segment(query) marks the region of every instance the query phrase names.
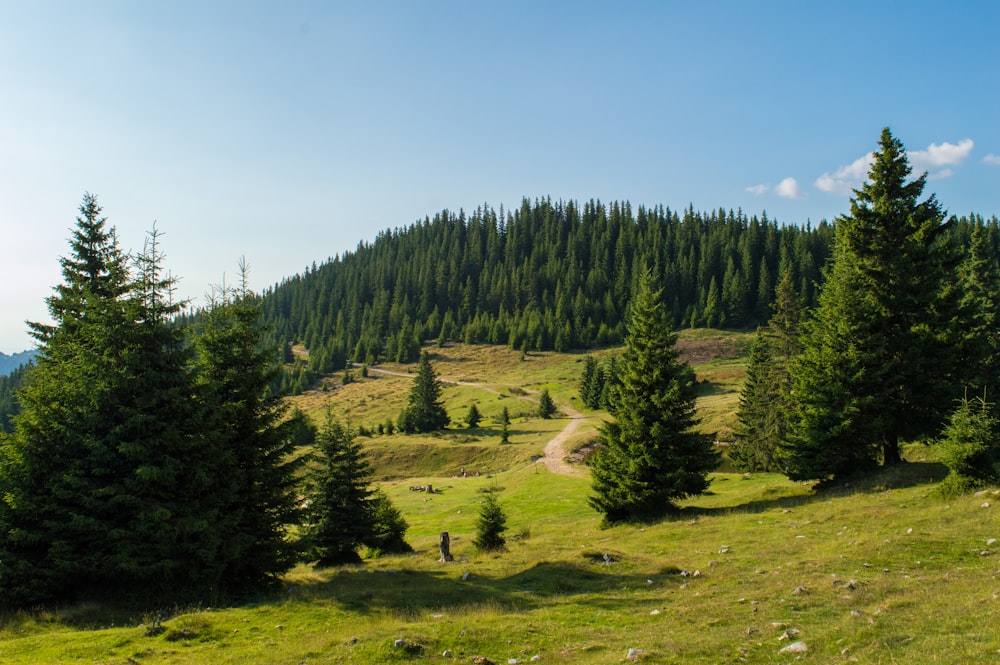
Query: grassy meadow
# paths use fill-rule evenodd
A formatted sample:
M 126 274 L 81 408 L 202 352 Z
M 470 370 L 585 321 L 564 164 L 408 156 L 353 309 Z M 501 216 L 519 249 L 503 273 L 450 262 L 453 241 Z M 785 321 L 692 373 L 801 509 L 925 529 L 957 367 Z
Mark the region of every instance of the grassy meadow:
M 323 570 L 301 565 L 288 574 L 284 588 L 237 607 L 174 608 L 156 629 L 151 613 L 84 605 L 5 616 L 0 623 L 0 663 L 249 663 L 282 664 L 430 662 L 555 663 L 967 663 L 1000 661 L 1000 542 L 1000 497 L 995 490 L 944 500 L 934 492 L 945 471 L 925 446 L 907 448 L 908 463 L 859 483 L 822 489 L 769 474 L 714 473 L 710 493 L 684 502 L 676 516 L 653 525 L 604 528 L 588 503 L 589 483 L 585 468 L 555 475 L 539 460 L 547 444 L 570 420 L 534 418 L 532 398 L 547 387 L 556 402 L 579 414 L 580 426 L 564 445 L 566 455 L 592 440 L 603 413 L 584 410 L 575 393 L 584 355 L 540 353 L 525 357 L 504 347 L 430 347 L 439 378 L 461 382 L 445 386 L 444 397 L 453 421 L 462 420 L 473 401 L 485 416 L 480 428 L 424 437 L 365 436 L 379 482 L 408 520 L 413 554 L 373 558 L 360 565 Z M 699 374 L 703 426 L 725 441 L 732 428 L 747 335 L 696 331 L 683 334 L 682 347 Z M 395 418 L 405 401 L 411 367 L 386 365 L 345 386 L 332 376 L 327 388 L 295 398 L 298 407 L 320 418 L 329 404 L 335 414 L 367 427 Z M 488 488 L 497 488 L 508 519 L 508 551 L 484 556 L 472 548 L 479 506 Z M 501 446 L 495 418 L 505 405 L 513 416 L 510 445 Z M 438 537 L 449 531 L 455 562 L 438 562 Z M 437 490 L 431 494 L 410 489 L 429 484 Z

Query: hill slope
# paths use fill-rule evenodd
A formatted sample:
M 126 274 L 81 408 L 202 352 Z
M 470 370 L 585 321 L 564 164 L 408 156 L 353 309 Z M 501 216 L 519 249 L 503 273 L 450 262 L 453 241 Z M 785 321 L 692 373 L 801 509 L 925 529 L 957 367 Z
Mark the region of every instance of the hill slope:
M 531 393 L 548 386 L 559 403 L 573 405 L 582 354 L 529 354 L 526 359 L 503 347 L 453 347 L 435 350 L 438 375 L 462 382 L 446 387 L 446 401 L 453 418 L 474 399 L 489 416 L 504 406 L 524 405 L 510 446 L 498 446 L 492 423 L 475 433 L 459 430 L 417 441 L 378 435 L 365 442 L 378 459 L 382 485 L 408 521 L 415 554 L 378 558 L 357 566 L 316 570 L 301 565 L 287 577 L 287 589 L 236 608 L 169 610 L 159 626 L 151 614 L 120 612 L 84 605 L 59 611 L 3 617 L 0 623 L 0 660 L 12 663 L 74 662 L 121 663 L 472 663 L 478 655 L 492 662 L 593 663 L 625 662 L 630 651 L 639 663 L 782 663 L 800 659 L 820 663 L 988 663 L 1000 655 L 1000 592 L 995 555 L 1000 537 L 997 490 L 946 501 L 933 493 L 945 470 L 917 446 L 907 451 L 911 464 L 885 471 L 862 483 L 821 490 L 774 475 L 714 474 L 710 493 L 684 502 L 677 516 L 656 524 L 600 529 L 600 517 L 587 506 L 589 483 L 586 472 L 557 474 L 532 461 L 570 420 L 539 421 L 530 416 Z M 682 340 L 702 382 L 701 414 L 731 413 L 742 360 L 719 350 L 739 348 L 740 338 L 707 331 L 688 331 Z M 357 423 L 379 422 L 396 412 L 399 391 L 407 387 L 407 366 L 395 366 L 386 374 L 297 397 L 300 406 L 319 410 L 328 400 Z M 471 545 L 484 489 L 497 486 L 509 523 L 507 552 L 482 556 Z M 565 451 L 586 440 L 603 414 L 572 407 L 583 414 Z M 443 530 L 450 534 L 455 563 L 438 563 L 437 539 Z M 459 474 L 463 453 L 482 475 Z M 434 493 L 411 490 L 431 483 Z M 800 653 L 780 651 L 796 643 Z

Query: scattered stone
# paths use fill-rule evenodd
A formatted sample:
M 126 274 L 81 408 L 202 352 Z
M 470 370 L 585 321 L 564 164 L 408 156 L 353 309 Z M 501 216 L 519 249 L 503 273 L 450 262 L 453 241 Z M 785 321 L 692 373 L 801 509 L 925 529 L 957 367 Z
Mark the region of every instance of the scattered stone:
M 654 584 L 653 580 L 651 579 L 647 579 L 647 584 L 650 585 Z
M 487 658 L 483 656 L 475 656 L 472 660 L 473 665 L 496 665 Z
M 912 528 L 908 528 L 906 532 L 907 534 L 911 534 L 913 533 L 913 529 Z
M 975 497 L 979 497 L 984 496 L 988 493 L 988 490 L 979 490 L 981 491 L 976 491 L 974 494 Z
M 804 653 L 808 651 L 808 647 L 804 642 L 800 641 L 796 641 L 779 650 L 779 653 Z
M 800 586 L 795 587 L 795 588 L 792 593 L 795 595 L 803 595 L 808 593 L 808 591 L 805 587 L 800 585 Z
M 701 577 L 701 571 L 696 569 L 692 574 L 693 577 Z
M 983 508 L 989 508 L 991 504 L 987 501 L 988 502 L 984 502 L 981 506 Z
M 278 630 L 283 630 L 284 628 L 285 627 L 281 624 L 278 624 L 274 627 Z
M 721 547 L 719 551 L 719 554 L 727 554 L 731 552 L 731 548 L 727 545 L 722 547 Z
M 509 658 L 507 662 L 508 664 L 509 665 L 517 665 L 519 661 L 515 658 Z
M 405 648 L 407 643 L 406 643 L 405 639 L 398 639 L 394 640 L 394 647 L 397 648 Z
M 851 616 L 854 617 L 861 617 L 863 616 L 863 612 L 859 610 L 855 609 L 851 611 Z
M 452 657 L 452 653 L 451 651 L 446 649 L 442 654 L 442 657 L 446 658 L 450 658 Z
M 714 567 L 719 565 L 719 562 L 716 560 L 710 560 L 708 564 L 709 567 Z
M 470 572 L 466 572 L 462 574 L 461 579 L 463 581 L 469 581 L 472 577 Z
M 650 615 L 656 616 L 654 615 L 658 615 L 662 612 L 658 609 L 651 610 Z
M 633 661 L 638 661 L 640 657 L 644 650 L 634 648 L 630 648 L 626 655 L 626 660 Z
M 993 553 L 989 550 L 984 550 L 980 552 L 980 555 L 986 557 L 984 556 L 989 556 Z
M 537 655 L 533 655 L 530 659 L 531 662 L 537 662 L 541 660 L 541 659 L 540 655 L 536 654 Z
M 986 541 L 986 545 L 989 547 L 990 546 L 996 545 L 998 541 L 996 538 L 991 538 Z

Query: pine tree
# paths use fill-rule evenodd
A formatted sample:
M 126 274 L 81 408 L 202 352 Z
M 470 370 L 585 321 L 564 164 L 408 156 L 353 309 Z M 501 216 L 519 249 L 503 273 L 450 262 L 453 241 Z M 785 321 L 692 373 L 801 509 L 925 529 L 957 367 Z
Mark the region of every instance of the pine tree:
M 601 445 L 591 461 L 594 494 L 589 503 L 610 522 L 633 519 L 656 519 L 671 510 L 675 500 L 703 492 L 708 486 L 708 473 L 716 467 L 718 460 L 710 438 L 693 430 L 697 422 L 695 411 L 696 389 L 694 371 L 680 359 L 676 343 L 677 337 L 670 327 L 659 291 L 653 291 L 651 275 L 644 273 L 631 308 L 626 347 L 620 366 L 620 382 L 611 395 L 610 413 L 615 420 L 604 425 L 599 432 Z
M 785 269 L 777 285 L 773 306 L 774 311 L 766 329 L 759 329 L 747 359 L 747 375 L 741 393 L 737 416 L 740 426 L 735 433 L 735 441 L 729 450 L 729 456 L 736 469 L 745 472 L 783 470 L 781 451 L 789 434 L 791 417 L 794 409 L 790 368 L 791 361 L 801 350 L 799 339 L 804 306 L 794 288 L 791 272 Z
M 137 257 L 134 279 L 113 230 L 108 230 L 95 196 L 86 194 L 70 244 L 71 256 L 60 260 L 64 281 L 47 301 L 54 325 L 30 325 L 40 349 L 39 360 L 19 396 L 22 410 L 15 420 L 15 431 L 4 446 L 0 468 L 0 585 L 4 590 L 3 602 L 14 606 L 86 596 L 159 602 L 194 598 L 213 588 L 219 579 L 217 505 L 213 495 L 213 452 L 201 436 L 204 411 L 189 365 L 189 349 L 182 331 L 168 320 L 180 310 L 171 297 L 173 278 L 164 276 L 156 229 L 142 254 Z
M 550 419 L 556 414 L 558 410 L 547 388 L 541 391 L 539 399 L 538 416 L 543 419 Z
M 989 393 L 994 393 L 1000 385 L 1000 264 L 989 248 L 986 228 L 980 223 L 974 226 L 968 253 L 959 270 L 959 280 L 961 292 L 956 330 L 962 363 L 961 374 L 967 385 L 975 391 L 985 390 Z
M 497 497 L 498 491 L 495 487 L 485 492 L 485 499 L 481 505 L 477 525 L 477 533 L 473 543 L 478 550 L 485 552 L 493 552 L 503 550 L 507 541 L 503 535 L 506 530 L 506 516 Z
M 585 406 L 592 409 L 597 409 L 601 408 L 601 401 L 604 384 L 604 374 L 597 360 L 593 356 L 588 354 L 585 358 L 585 363 L 580 385 L 580 397 Z
M 778 450 L 783 437 L 780 385 L 770 343 L 760 327 L 747 357 L 746 377 L 741 391 L 737 416 L 739 426 L 735 432 L 735 442 L 729 447 L 728 455 L 734 467 L 740 472 L 778 471 Z
M 501 444 L 509 444 L 509 434 L 510 418 L 508 408 L 505 406 L 502 411 L 499 420 L 501 428 Z
M 361 445 L 354 438 L 349 427 L 335 421 L 328 410 L 324 424 L 319 430 L 316 446 L 319 463 L 312 471 L 308 498 L 309 502 L 304 537 L 307 558 L 322 566 L 359 562 L 358 548 L 371 538 L 375 530 L 373 524 L 372 492 L 369 488 L 371 471 Z
M 803 355 L 793 364 L 795 389 L 799 411 L 790 445 L 791 477 L 820 479 L 848 474 L 881 461 L 887 465 L 901 461 L 899 441 L 938 433 L 957 387 L 954 347 L 946 342 L 953 311 L 947 282 L 956 260 L 944 234 L 949 228 L 933 195 L 920 202 L 927 174 L 907 183 L 911 170 L 901 143 L 885 129 L 868 177 L 851 202 L 851 214 L 838 219 L 833 263 L 812 321 L 805 328 Z
M 1000 425 L 991 406 L 982 398 L 969 399 L 965 398 L 951 415 L 948 423 L 937 446 L 941 453 L 942 460 L 950 470 L 949 476 L 941 483 L 940 491 L 947 495 L 957 494 L 982 487 L 1000 480 Z
M 405 541 L 405 535 L 408 525 L 401 512 L 381 489 L 377 489 L 372 492 L 369 504 L 369 515 L 368 519 L 371 529 L 370 533 L 363 538 L 363 544 L 378 553 L 404 553 L 412 551 L 412 547 Z
M 242 258 L 239 267 L 240 282 L 234 290 L 222 285 L 204 316 L 203 329 L 196 342 L 199 358 L 198 367 L 211 418 L 206 429 L 219 452 L 216 495 L 222 502 L 218 528 L 224 538 L 220 557 L 224 565 L 222 584 L 226 590 L 245 592 L 261 585 L 292 566 L 296 557 L 288 536 L 289 526 L 298 522 L 296 475 L 300 464 L 290 457 L 297 443 L 303 444 L 315 435 L 300 413 L 286 420 L 286 405 L 268 389 L 279 369 L 276 349 L 265 344 L 259 301 L 248 287 L 248 266 Z
M 477 406 L 474 402 L 469 408 L 466 418 L 466 422 L 469 428 L 472 429 L 477 428 L 482 418 Z
M 401 415 L 399 421 L 399 427 L 401 431 L 408 433 L 430 432 L 446 428 L 449 422 L 449 418 L 441 400 L 441 385 L 430 363 L 429 354 L 425 351 L 421 356 L 418 372 L 415 383 L 409 395 L 408 404 Z

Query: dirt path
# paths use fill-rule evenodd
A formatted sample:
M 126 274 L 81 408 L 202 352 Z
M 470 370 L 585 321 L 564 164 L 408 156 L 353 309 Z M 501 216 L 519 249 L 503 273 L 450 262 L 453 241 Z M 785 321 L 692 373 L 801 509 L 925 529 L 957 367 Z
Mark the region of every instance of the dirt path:
M 584 419 L 583 414 L 566 404 L 556 404 L 560 411 L 566 415 L 568 421 L 564 428 L 546 443 L 542 460 L 549 472 L 565 475 L 577 475 L 582 472 L 579 467 L 569 464 L 565 458 L 564 445 L 579 428 Z M 438 376 L 438 380 L 442 383 L 474 387 L 499 395 L 501 391 L 482 383 L 461 381 Z M 382 369 L 369 366 L 367 372 L 400 377 L 414 377 L 412 373 L 401 372 Z M 511 395 L 526 402 L 538 403 L 538 399 L 528 396 Z M 354 367 L 361 367 L 355 363 Z

